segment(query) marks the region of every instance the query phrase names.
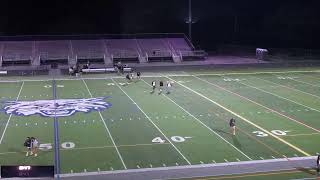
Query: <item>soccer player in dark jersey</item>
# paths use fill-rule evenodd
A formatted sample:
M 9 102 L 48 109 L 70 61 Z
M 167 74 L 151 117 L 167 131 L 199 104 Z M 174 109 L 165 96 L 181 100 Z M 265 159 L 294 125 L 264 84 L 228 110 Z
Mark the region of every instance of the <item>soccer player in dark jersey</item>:
M 126 75 L 126 79 L 129 81 L 127 83 L 129 84 L 131 81 L 131 75 L 129 73 Z
M 26 157 L 27 155 L 28 157 L 30 152 L 30 155 L 32 155 L 31 146 L 31 138 L 29 137 L 27 137 L 24 143 L 24 145 L 27 149 Z
M 156 82 L 154 81 L 152 81 L 151 86 L 152 84 L 152 89 L 151 93 L 155 93 L 154 92 L 156 88 Z
M 235 131 L 236 127 L 235 123 L 235 119 L 231 118 L 229 122 L 230 130 L 231 128 L 232 135 L 235 135 Z
M 163 84 L 164 86 L 162 79 L 159 84 L 159 94 L 161 94 L 163 89 Z
M 137 79 L 140 80 L 141 76 L 141 72 L 138 71 L 136 74 L 137 75 Z

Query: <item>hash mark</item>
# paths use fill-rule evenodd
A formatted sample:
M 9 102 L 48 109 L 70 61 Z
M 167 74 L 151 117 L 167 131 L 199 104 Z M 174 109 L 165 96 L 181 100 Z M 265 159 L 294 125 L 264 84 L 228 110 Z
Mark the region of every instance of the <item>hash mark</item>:
M 239 162 L 240 162 L 240 159 L 237 158 L 236 160 Z
M 201 164 L 204 164 L 203 161 L 200 161 Z
M 283 155 L 283 157 L 287 158 L 287 156 Z
M 263 156 L 262 158 L 261 156 L 260 159 L 264 160 Z
M 140 166 L 138 165 L 137 164 L 137 168 L 140 169 Z
M 214 163 L 216 163 L 216 161 L 214 160 L 211 161 Z
M 176 164 L 175 162 L 176 166 L 180 166 L 179 165 L 176 161 Z
M 230 162 L 226 159 L 224 159 L 225 162 Z
M 270 156 L 274 159 L 277 159 L 273 156 Z

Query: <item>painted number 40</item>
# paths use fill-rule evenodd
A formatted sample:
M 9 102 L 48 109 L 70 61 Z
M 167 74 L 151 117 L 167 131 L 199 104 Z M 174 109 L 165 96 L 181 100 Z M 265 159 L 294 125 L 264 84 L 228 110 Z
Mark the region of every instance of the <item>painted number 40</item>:
M 288 131 L 276 130 L 272 130 L 271 133 L 278 136 L 284 136 L 288 134 L 286 133 L 290 131 Z M 261 137 L 265 137 L 270 136 L 266 133 L 261 131 L 255 131 L 251 133 L 256 134 L 256 136 Z
M 192 138 L 190 137 L 186 137 L 176 136 L 172 136 L 170 139 L 174 142 L 181 143 L 179 142 L 183 142 L 187 139 Z M 164 143 L 167 141 L 165 140 L 160 137 L 157 137 L 153 139 L 152 142 L 155 143 Z

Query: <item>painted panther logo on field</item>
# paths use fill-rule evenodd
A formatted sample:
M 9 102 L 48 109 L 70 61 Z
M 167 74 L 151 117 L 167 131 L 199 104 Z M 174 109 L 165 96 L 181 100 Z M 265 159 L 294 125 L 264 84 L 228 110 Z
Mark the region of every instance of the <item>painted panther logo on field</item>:
M 96 97 L 98 98 L 78 99 L 69 99 L 47 100 L 23 101 L 8 101 L 4 103 L 4 108 L 5 113 L 11 115 L 11 114 L 19 116 L 25 116 L 36 115 L 38 114 L 45 117 L 65 117 L 73 115 L 77 112 L 83 112 L 88 113 L 92 111 L 99 111 L 107 109 L 111 107 L 111 103 L 106 102 L 105 99 L 109 97 Z

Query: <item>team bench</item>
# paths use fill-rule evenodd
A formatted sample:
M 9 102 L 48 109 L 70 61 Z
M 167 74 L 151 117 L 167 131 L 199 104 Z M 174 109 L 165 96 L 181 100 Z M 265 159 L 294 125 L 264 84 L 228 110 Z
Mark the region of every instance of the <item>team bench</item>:
M 112 72 L 116 72 L 116 69 L 114 68 L 100 68 L 98 69 L 82 69 L 82 72 L 87 73 L 105 73 Z M 124 72 L 131 72 L 132 70 L 132 68 L 124 68 Z

